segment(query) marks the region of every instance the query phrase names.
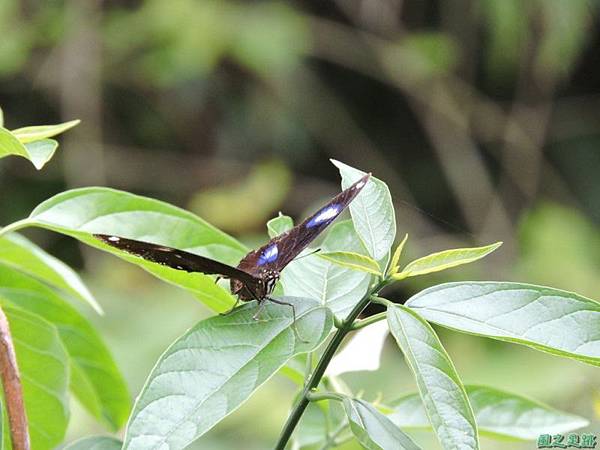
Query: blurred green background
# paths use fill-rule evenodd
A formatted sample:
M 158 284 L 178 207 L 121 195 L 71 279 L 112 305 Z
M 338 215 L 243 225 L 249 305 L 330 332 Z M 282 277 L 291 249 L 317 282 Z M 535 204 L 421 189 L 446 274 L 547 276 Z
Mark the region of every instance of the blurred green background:
M 280 210 L 298 219 L 340 189 L 337 172 L 327 159 L 334 157 L 387 181 L 395 201 L 399 234 L 409 233 L 409 258 L 446 248 L 505 241 L 498 252 L 475 266 L 412 281 L 389 290 L 388 298 L 399 301 L 433 283 L 461 279 L 515 280 L 547 284 L 600 299 L 600 78 L 598 1 L 584 0 L 348 0 L 283 2 L 207 0 L 66 0 L 62 1 L 2 0 L 0 6 L 0 101 L 8 128 L 81 119 L 82 124 L 62 137 L 58 154 L 40 174 L 22 158 L 7 158 L 0 163 L 0 224 L 24 218 L 39 202 L 63 190 L 81 186 L 104 185 L 159 198 L 191 210 L 252 246 L 267 239 L 264 223 Z M 135 395 L 161 351 L 185 329 L 209 313 L 188 294 L 160 283 L 140 270 L 48 231 L 33 230 L 25 232 L 50 252 L 80 270 L 106 311 L 105 317 L 92 317 L 113 349 Z M 520 347 L 438 330 L 464 381 L 517 391 L 590 419 L 597 432 L 597 369 Z M 248 403 L 191 447 L 200 449 L 271 448 L 295 393 L 292 383 L 276 376 Z M 381 392 L 386 400 L 416 388 L 399 353 L 389 341 L 380 373 L 345 375 L 347 383 L 371 401 Z M 76 403 L 68 439 L 102 431 Z M 483 438 L 485 449 L 533 449 L 535 443 L 499 443 Z M 427 433 L 415 437 L 428 449 L 439 448 Z

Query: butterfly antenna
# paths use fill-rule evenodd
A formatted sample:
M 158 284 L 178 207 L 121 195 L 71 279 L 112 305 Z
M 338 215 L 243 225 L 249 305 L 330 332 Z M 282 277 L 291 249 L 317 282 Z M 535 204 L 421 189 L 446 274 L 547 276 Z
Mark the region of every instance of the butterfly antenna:
M 318 248 L 306 254 L 300 256 L 294 259 L 293 261 L 296 261 L 308 256 L 310 256 L 317 253 L 321 251 L 321 248 Z

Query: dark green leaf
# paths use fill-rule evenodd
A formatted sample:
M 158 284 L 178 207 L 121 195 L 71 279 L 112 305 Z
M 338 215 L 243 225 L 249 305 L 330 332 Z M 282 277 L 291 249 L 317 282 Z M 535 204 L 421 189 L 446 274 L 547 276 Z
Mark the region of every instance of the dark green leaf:
M 149 377 L 137 400 L 127 428 L 124 449 L 131 450 L 157 448 L 181 449 L 205 433 L 249 398 L 257 388 L 265 382 L 295 355 L 312 351 L 322 343 L 332 328 L 332 317 L 329 310 L 308 299 L 283 297 L 282 300 L 295 304 L 297 316 L 296 326 L 298 334 L 310 342 L 301 342 L 293 331 L 290 306 L 267 304 L 259 321 L 252 320 L 257 306 L 254 302 L 245 305 L 226 316 L 215 316 L 199 323 L 180 338 L 162 355 Z
M 600 303 L 574 293 L 547 287 L 521 283 L 501 282 L 460 282 L 443 284 L 427 289 L 414 296 L 406 304 L 429 321 L 460 331 L 526 345 L 557 355 L 569 357 L 596 365 L 600 364 Z
M 444 449 L 479 449 L 477 430 L 475 419 L 464 388 L 449 357 L 431 326 L 413 311 L 402 305 L 389 305 L 387 317 L 390 329 L 414 374 L 426 412 L 441 444 Z

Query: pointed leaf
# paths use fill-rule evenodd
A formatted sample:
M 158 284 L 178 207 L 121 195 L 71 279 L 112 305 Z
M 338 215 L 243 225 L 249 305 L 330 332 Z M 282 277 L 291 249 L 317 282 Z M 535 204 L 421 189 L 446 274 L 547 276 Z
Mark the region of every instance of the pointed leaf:
M 470 248 L 453 249 L 435 253 L 429 255 L 418 259 L 408 264 L 401 272 L 394 275 L 393 279 L 402 279 L 407 277 L 427 274 L 444 270 L 461 265 L 470 263 L 482 258 L 494 251 L 503 243 L 501 241 L 487 246 Z
M 246 252 L 245 247 L 234 239 L 191 213 L 166 203 L 121 191 L 105 188 L 84 188 L 63 192 L 37 206 L 28 218 L 19 222 L 19 227 L 28 226 L 38 226 L 72 236 L 87 244 L 117 255 L 124 260 L 134 263 L 161 279 L 191 291 L 211 309 L 221 312 L 229 310 L 236 301 L 231 294 L 214 283 L 213 278 L 199 273 L 188 273 L 156 264 L 118 250 L 99 241 L 91 233 L 111 234 L 173 247 L 219 260 L 234 265 Z
M 368 256 L 359 254 L 354 252 L 342 251 L 335 251 L 333 252 L 325 252 L 317 254 L 319 257 L 338 265 L 354 270 L 370 273 L 376 275 L 381 275 L 379 264 L 374 260 Z
M 78 440 L 65 447 L 64 450 L 121 450 L 122 445 L 121 441 L 115 438 L 103 436 L 96 436 L 92 437 L 89 437 Z
M 394 241 L 396 230 L 395 214 L 390 193 L 386 183 L 372 176 L 367 184 L 359 194 L 350 204 L 349 208 L 356 231 L 364 243 L 370 256 L 378 261 L 384 258 L 389 252 Z M 346 188 L 366 174 L 365 173 L 335 160 L 331 161 L 338 168 L 342 177 L 342 188 Z
M 295 355 L 312 351 L 321 344 L 328 335 L 333 325 L 329 310 L 308 299 L 284 297 L 280 300 L 295 304 L 297 318 L 296 325 L 298 334 L 310 342 L 300 342 L 292 328 L 292 315 L 289 306 L 268 303 L 258 322 L 251 318 L 256 311 L 256 302 L 245 305 L 226 316 L 215 316 L 201 322 L 175 341 L 161 357 L 149 377 L 137 400 L 127 428 L 124 449 L 130 450 L 159 448 L 182 449 L 202 435 L 247 400 L 259 386 L 265 382 Z
M 118 430 L 125 423 L 130 407 L 130 397 L 125 382 L 116 365 L 108 349 L 90 323 L 76 310 L 49 288 L 31 277 L 11 268 L 0 265 L 0 302 L 41 317 L 50 325 L 54 326 L 69 358 L 72 370 L 71 387 L 82 403 L 93 415 L 106 421 L 114 430 Z
M 389 266 L 388 275 L 392 275 L 396 274 L 399 270 L 399 261 L 403 251 L 403 249 L 408 238 L 408 234 L 406 234 L 396 249 L 394 253 Z
M 384 415 L 367 402 L 359 399 L 344 398 L 343 403 L 349 421 L 352 432 L 363 447 L 369 450 L 419 450 L 420 448 L 404 433 L 392 422 Z
M 8 235 L 0 237 L 0 262 L 6 264 L 43 281 L 86 302 L 98 312 L 103 313 L 101 308 L 75 271 L 61 261 L 53 257 L 24 237 L 14 232 Z
M 58 145 L 56 141 L 49 139 L 42 140 L 25 144 L 18 139 L 15 135 L 5 128 L 0 127 L 0 158 L 10 155 L 20 156 L 30 160 L 37 170 L 40 170 L 52 157 Z
M 21 142 L 25 144 L 37 141 L 46 140 L 46 139 L 62 133 L 74 127 L 80 123 L 80 120 L 73 120 L 67 122 L 55 125 L 30 126 L 17 129 L 11 131 L 14 136 Z
M 42 168 L 53 156 L 55 152 L 58 147 L 58 142 L 49 138 L 44 140 L 28 143 L 24 144 L 27 150 L 29 157 L 34 165 L 38 170 Z
M 460 331 L 505 341 L 527 345 L 546 352 L 575 359 L 600 366 L 600 303 L 574 293 L 547 287 L 521 283 L 499 282 L 460 282 L 442 284 L 425 290 L 412 297 L 406 304 L 427 320 Z
M 536 440 L 540 434 L 562 434 L 589 425 L 588 420 L 575 415 L 557 410 L 537 401 L 518 395 L 487 386 L 465 385 L 467 394 L 473 409 L 480 433 L 492 438 L 509 439 Z M 430 424 L 419 395 L 415 393 L 404 397 L 392 403 L 394 412 L 388 416 L 393 422 L 404 429 L 417 428 L 429 428 Z
M 367 291 L 371 277 L 368 273 L 350 270 L 323 259 L 314 254 L 292 261 L 282 273 L 281 280 L 286 295 L 312 298 L 331 309 L 338 318 L 344 318 Z M 349 251 L 359 253 L 366 253 L 354 230 L 351 221 L 343 221 L 333 225 L 320 247 L 324 251 Z M 304 250 L 303 255 L 313 250 Z
M 64 438 L 69 419 L 68 384 L 69 369 L 67 356 L 56 331 L 53 326 L 39 317 L 21 310 L 6 307 L 4 310 L 7 316 L 14 345 L 22 384 L 25 407 L 28 420 L 32 449 L 41 450 L 50 450 L 55 448 Z
M 390 329 L 414 374 L 426 412 L 441 444 L 444 449 L 479 449 L 476 421 L 466 393 L 452 362 L 431 326 L 413 311 L 402 305 L 389 305 L 388 310 L 388 321 Z

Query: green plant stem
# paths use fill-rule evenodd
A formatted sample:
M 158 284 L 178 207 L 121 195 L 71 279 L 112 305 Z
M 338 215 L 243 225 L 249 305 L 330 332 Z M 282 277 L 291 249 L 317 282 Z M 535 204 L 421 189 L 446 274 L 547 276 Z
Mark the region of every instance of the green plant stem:
M 274 450 L 284 450 L 293 432 L 300 420 L 310 401 L 309 396 L 312 391 L 317 388 L 330 362 L 346 335 L 351 332 L 355 321 L 359 315 L 369 303 L 372 295 L 377 293 L 390 282 L 384 279 L 372 288 L 351 311 L 346 319 L 343 321 L 331 340 L 328 344 L 308 382 L 305 386 L 299 399 L 288 418 L 285 424 L 279 439 Z
M 387 312 L 382 312 L 377 314 L 376 314 L 365 319 L 356 321 L 352 326 L 352 330 L 357 330 L 382 320 L 386 319 L 387 315 Z

